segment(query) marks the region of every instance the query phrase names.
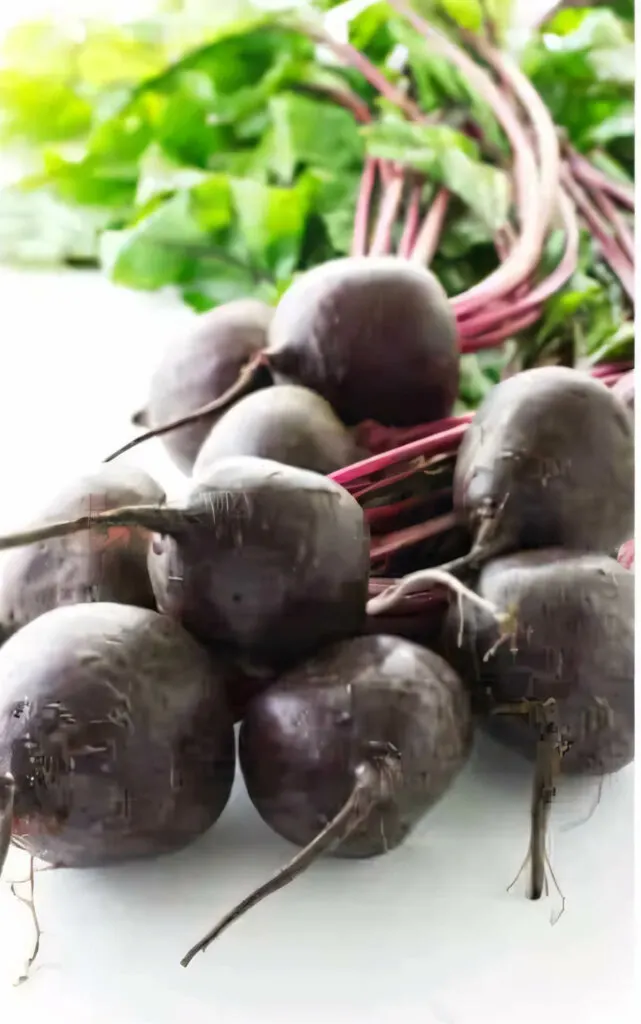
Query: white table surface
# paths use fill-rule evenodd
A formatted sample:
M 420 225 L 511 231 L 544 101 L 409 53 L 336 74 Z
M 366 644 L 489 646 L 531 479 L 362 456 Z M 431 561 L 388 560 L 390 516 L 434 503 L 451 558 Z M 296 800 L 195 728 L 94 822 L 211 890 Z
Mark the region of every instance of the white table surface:
M 46 872 L 37 877 L 36 894 L 44 936 L 37 968 L 24 986 L 12 987 L 31 945 L 29 916 L 3 882 L 0 888 L 0 1020 L 32 1021 L 53 1012 L 68 1024 L 166 1024 L 184 1018 L 221 1024 L 388 1024 L 538 1024 L 542 1021 L 627 1024 L 631 1018 L 633 939 L 633 768 L 605 781 L 599 806 L 587 822 L 599 792 L 594 781 L 563 785 L 552 824 L 552 862 L 566 899 L 565 913 L 554 926 L 549 919 L 560 907 L 555 894 L 536 904 L 525 899 L 524 880 L 509 894 L 505 891 L 524 857 L 528 831 L 529 771 L 522 763 L 484 741 L 459 781 L 402 849 L 371 862 L 322 861 L 302 879 L 258 907 L 186 970 L 178 966 L 181 955 L 219 915 L 290 856 L 293 848 L 269 832 L 249 803 L 240 780 L 219 824 L 189 849 L 164 859 L 104 870 Z M 130 436 L 129 413 L 144 399 L 149 370 L 165 338 L 192 316 L 170 299 L 120 291 L 93 274 L 0 271 L 2 359 L 0 370 L 0 530 L 16 527 L 61 480 L 94 463 Z M 173 491 L 184 485 L 156 441 L 131 454 Z M 13 851 L 5 878 L 25 878 L 26 857 Z

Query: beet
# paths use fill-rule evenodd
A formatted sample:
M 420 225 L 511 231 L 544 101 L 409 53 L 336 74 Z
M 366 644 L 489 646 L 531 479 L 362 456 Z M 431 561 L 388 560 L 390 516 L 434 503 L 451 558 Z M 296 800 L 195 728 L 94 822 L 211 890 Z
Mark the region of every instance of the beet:
M 293 385 L 285 385 L 259 391 L 245 397 L 225 413 L 212 429 L 200 451 L 193 470 L 193 478 L 206 477 L 213 462 L 221 458 L 238 455 L 249 455 L 268 459 L 327 475 L 364 457 L 365 453 L 358 448 L 349 431 L 338 419 L 328 403 L 309 389 Z
M 517 629 L 510 641 L 497 644 L 499 637 L 496 622 L 477 605 L 464 604 L 462 644 L 458 643 L 460 612 L 458 606 L 451 606 L 448 629 L 465 663 L 465 679 L 481 691 L 489 690 L 497 703 L 526 700 L 545 701 L 552 698 L 558 703 L 563 735 L 572 744 L 562 762 L 565 774 L 596 774 L 618 771 L 634 759 L 634 576 L 608 556 L 551 549 L 523 552 L 495 560 L 482 569 L 475 589 L 478 595 L 502 612 L 512 612 Z M 498 739 L 531 759 L 536 753 L 536 733 L 524 718 L 500 715 L 488 718 L 488 729 Z M 598 700 L 606 701 L 613 715 L 603 729 L 586 730 L 586 714 Z
M 12 637 L 0 651 L 0 774 L 10 770 L 16 785 L 13 831 L 26 851 L 44 861 L 67 867 L 90 866 L 177 850 L 198 837 L 218 819 L 228 801 L 234 776 L 235 754 L 232 719 L 224 697 L 222 672 L 214 661 L 179 625 L 153 611 L 106 603 L 58 608 L 39 617 Z
M 88 534 L 52 539 L 16 550 L 2 556 L 0 563 L 0 634 L 13 631 L 45 612 L 62 605 L 99 601 L 113 602 L 155 609 L 155 601 L 149 577 L 147 561 L 150 533 L 140 527 L 116 527 L 101 534 Z M 118 506 L 163 502 L 165 495 L 160 486 L 144 471 L 124 464 L 102 465 L 94 472 L 82 475 L 66 486 L 42 510 L 38 521 L 50 522 L 108 510 Z
M 384 854 L 400 845 L 430 808 L 441 798 L 466 762 L 472 746 L 472 718 L 469 700 L 460 679 L 441 657 L 409 641 L 389 636 L 370 636 L 347 640 L 326 648 L 292 670 L 250 703 L 240 731 L 240 760 L 249 796 L 262 817 L 277 834 L 305 848 L 290 864 L 236 908 L 182 959 L 184 966 L 242 914 L 261 899 L 290 882 L 321 853 L 330 851 L 340 857 L 363 858 Z
M 282 296 L 269 326 L 267 349 L 245 368 L 229 391 L 191 415 L 177 417 L 142 435 L 109 456 L 109 460 L 152 437 L 166 435 L 187 424 L 200 424 L 214 412 L 220 412 L 264 382 L 266 372 L 275 383 L 296 383 L 311 389 L 329 401 L 340 420 L 350 427 L 366 419 L 395 427 L 412 426 L 449 416 L 458 393 L 458 337 L 455 317 L 444 289 L 431 272 L 416 263 L 393 256 L 343 257 L 314 268 L 301 275 Z
M 195 327 L 184 336 L 177 337 L 167 349 L 152 379 L 147 407 L 137 420 L 149 427 L 154 427 L 192 412 L 222 395 L 236 380 L 243 367 L 266 346 L 268 325 L 273 312 L 269 306 L 257 300 L 247 299 L 228 302 L 198 317 Z M 165 446 L 178 468 L 189 475 L 200 448 L 216 418 L 211 415 L 163 437 Z
M 139 525 L 156 533 L 149 556 L 150 573 L 159 609 L 181 622 L 196 638 L 226 656 L 238 655 L 253 675 L 271 668 L 280 669 L 307 655 L 321 644 L 359 633 L 364 625 L 369 569 L 369 540 L 363 512 L 356 500 L 337 484 L 320 474 L 253 457 L 238 457 L 213 463 L 207 479 L 194 485 L 184 506 L 133 506 L 0 537 L 0 550 L 93 528 Z
M 491 713 L 485 718 L 489 733 L 501 742 L 535 762 L 531 847 L 532 877 L 530 895 L 539 899 L 545 885 L 545 825 L 554 793 L 556 774 L 602 775 L 620 770 L 634 759 L 634 576 L 608 556 L 550 549 L 523 552 L 490 562 L 481 572 L 476 587 L 478 598 L 512 619 L 513 629 L 509 638 L 480 602 L 452 606 L 447 622 L 452 661 L 478 696 L 488 694 Z
M 457 459 L 454 481 L 454 505 L 473 530 L 473 556 L 523 549 L 557 546 L 575 550 L 610 552 L 632 535 L 634 516 L 634 427 L 618 399 L 602 383 L 579 371 L 559 366 L 547 366 L 524 371 L 497 384 L 485 399 L 465 434 Z

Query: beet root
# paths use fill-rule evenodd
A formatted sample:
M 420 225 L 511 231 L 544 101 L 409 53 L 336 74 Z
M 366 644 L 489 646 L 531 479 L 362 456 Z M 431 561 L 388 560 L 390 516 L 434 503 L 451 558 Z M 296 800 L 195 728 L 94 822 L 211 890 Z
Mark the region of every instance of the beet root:
M 326 397 L 340 418 L 350 426 L 369 418 L 388 426 L 410 426 L 450 416 L 458 389 L 458 338 L 455 318 L 444 290 L 432 273 L 408 261 L 386 256 L 338 259 L 314 268 L 298 278 L 281 298 L 269 328 L 269 363 L 277 380 L 297 381 Z
M 350 639 L 326 648 L 292 670 L 250 703 L 240 731 L 240 762 L 250 798 L 263 819 L 276 833 L 304 848 L 290 864 L 225 917 L 182 961 L 184 967 L 239 916 L 261 899 L 292 881 L 320 854 L 331 851 L 336 856 L 362 858 L 383 854 L 400 845 L 429 809 L 442 797 L 469 757 L 472 743 L 472 718 L 469 698 L 460 679 L 444 660 L 424 648 L 396 637 L 371 636 Z
M 13 832 L 20 845 L 37 858 L 64 867 L 92 866 L 179 849 L 198 837 L 218 819 L 228 800 L 234 775 L 235 754 L 232 719 L 224 697 L 222 672 L 212 659 L 181 627 L 155 612 L 116 604 L 101 603 L 56 609 L 39 617 L 10 639 L 0 651 L 0 773 L 10 771 L 16 782 Z
M 459 369 L 458 335 L 455 317 L 444 289 L 430 271 L 410 261 L 393 256 L 344 257 L 316 267 L 301 275 L 282 296 L 268 328 L 268 347 L 245 366 L 225 393 L 191 413 L 175 415 L 110 455 L 108 461 L 152 437 L 167 436 L 188 424 L 200 427 L 214 414 L 219 414 L 237 400 L 265 383 L 299 384 L 313 390 L 328 401 L 341 421 L 350 427 L 368 419 L 392 427 L 412 426 L 450 416 L 458 391 Z
M 477 693 L 490 693 L 492 703 L 499 706 L 529 702 L 555 702 L 561 737 L 568 746 L 560 765 L 566 774 L 598 775 L 615 772 L 634 760 L 634 576 L 610 557 L 551 549 L 525 552 L 492 561 L 482 570 L 476 588 L 478 595 L 501 612 L 508 612 L 517 628 L 511 637 L 501 637 L 496 621 L 478 604 L 466 603 L 463 610 L 452 604 L 448 618 L 450 658 Z M 487 730 L 502 743 L 534 760 L 540 731 L 527 715 L 490 714 L 487 719 Z
M 620 378 L 612 388 L 612 393 L 618 397 L 628 409 L 634 418 L 634 402 L 635 394 L 634 387 L 635 371 L 631 370 Z
M 220 306 L 200 316 L 194 328 L 184 337 L 179 337 L 169 346 L 152 379 L 148 403 L 144 415 L 145 425 L 151 428 L 190 413 L 222 395 L 235 382 L 243 367 L 267 344 L 267 328 L 273 312 L 269 306 L 257 300 L 248 299 L 234 301 Z M 216 418 L 212 415 L 163 436 L 164 444 L 177 467 L 189 475 L 201 446 Z
M 325 476 L 259 458 L 239 457 L 214 463 L 207 481 L 194 486 L 184 506 L 132 506 L 35 528 L 0 538 L 0 551 L 86 530 L 102 530 L 107 526 L 137 525 L 156 533 L 149 556 L 150 573 L 159 609 L 179 621 L 203 644 L 226 656 L 238 657 L 250 676 L 272 668 L 283 669 L 324 643 L 359 633 L 364 626 L 369 570 L 369 541 L 362 509 L 349 493 Z
M 261 390 L 245 397 L 225 413 L 212 429 L 204 443 L 196 460 L 192 476 L 197 480 L 202 476 L 206 479 L 209 470 L 215 460 L 232 456 L 245 455 L 264 458 L 327 475 L 364 457 L 348 430 L 338 419 L 328 403 L 309 389 L 293 385 L 285 385 Z
M 121 603 L 154 609 L 156 605 L 146 564 L 151 534 L 140 527 L 115 527 L 102 535 L 86 534 L 52 539 L 16 550 L 2 556 L 0 563 L 0 632 L 13 632 L 45 612 L 63 605 L 100 601 Z M 159 485 L 143 471 L 124 464 L 103 465 L 95 472 L 83 475 L 73 481 L 45 506 L 38 518 L 45 523 L 109 510 L 119 506 L 163 502 L 165 495 Z
M 632 423 L 618 399 L 602 383 L 577 370 L 547 366 L 524 371 L 499 383 L 487 396 L 465 434 L 457 459 L 454 481 L 454 505 L 471 527 L 474 540 L 472 554 L 480 559 L 484 552 L 499 554 L 512 550 L 558 546 L 574 550 L 610 552 L 632 535 L 634 518 L 634 440 Z

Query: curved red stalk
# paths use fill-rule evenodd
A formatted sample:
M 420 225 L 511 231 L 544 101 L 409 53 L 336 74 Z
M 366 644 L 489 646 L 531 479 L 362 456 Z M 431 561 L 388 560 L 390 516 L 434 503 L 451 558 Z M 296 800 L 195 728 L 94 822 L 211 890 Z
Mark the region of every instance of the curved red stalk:
M 394 176 L 384 191 L 380 203 L 379 212 L 369 253 L 370 256 L 378 256 L 388 254 L 390 250 L 392 232 L 401 203 L 404 185 L 404 174 L 398 168 L 394 168 Z
M 526 296 L 515 301 L 511 305 L 507 304 L 490 310 L 460 324 L 459 329 L 461 337 L 477 340 L 478 336 L 498 325 L 505 317 L 516 318 L 536 309 L 565 285 L 575 272 L 578 262 L 580 239 L 580 230 L 574 207 L 563 190 L 558 198 L 566 235 L 566 245 L 563 257 L 553 272 Z
M 632 212 L 634 212 L 635 204 L 634 189 L 622 183 L 614 181 L 598 169 L 592 166 L 590 162 L 570 147 L 566 147 L 567 151 L 567 159 L 574 174 L 582 183 L 599 189 L 605 192 L 613 199 Z
M 477 335 L 472 339 L 464 339 L 461 345 L 461 352 L 466 353 L 475 352 L 485 348 L 490 348 L 528 328 L 538 321 L 541 315 L 541 309 L 538 307 L 516 318 L 505 312 L 506 319 L 503 325 L 491 331 Z
M 633 267 L 635 262 L 635 254 L 634 235 L 632 229 L 625 221 L 623 216 L 609 197 L 604 191 L 592 187 L 589 192 L 595 204 L 612 227 L 616 238 L 624 255 L 628 258 Z
M 594 207 L 584 190 L 574 179 L 568 168 L 564 168 L 562 173 L 563 183 L 576 205 L 612 270 L 618 277 L 622 286 L 633 304 L 635 299 L 634 276 L 633 268 L 616 241 L 610 233 L 609 227 Z
M 547 226 L 537 200 L 540 188 L 537 164 L 526 133 L 511 105 L 487 73 L 462 50 L 438 32 L 401 0 L 389 0 L 391 6 L 411 23 L 416 30 L 424 36 L 435 51 L 455 64 L 493 109 L 494 114 L 512 145 L 514 157 L 514 174 L 521 233 L 508 259 L 483 281 L 452 300 L 453 306 L 460 317 L 470 314 L 502 293 L 510 292 L 534 271 L 538 263 Z
M 365 163 L 360 186 L 357 202 L 351 250 L 352 257 L 365 256 L 367 249 L 369 219 L 371 200 L 376 180 L 377 162 L 374 158 L 368 158 Z
M 452 450 L 461 439 L 471 417 L 462 417 L 459 425 L 427 438 L 415 441 L 387 452 L 376 455 L 341 469 L 330 475 L 331 479 L 343 486 L 366 475 L 378 472 L 399 462 L 422 456 L 441 454 Z
M 453 511 L 446 514 L 406 528 L 389 533 L 382 537 L 373 539 L 370 546 L 371 559 L 381 558 L 419 542 L 423 540 L 427 540 L 459 525 L 459 518 Z
M 540 168 L 540 190 L 537 199 L 539 211 L 543 221 L 542 228 L 541 245 L 543 245 L 545 234 L 555 211 L 559 187 L 561 164 L 560 148 L 556 129 L 548 110 L 531 82 L 509 55 L 496 49 L 484 37 L 464 33 L 486 62 L 492 67 L 509 87 L 526 112 L 531 123 L 537 143 Z
M 398 256 L 405 258 L 409 258 L 416 239 L 419 226 L 420 216 L 420 206 L 422 195 L 422 185 L 419 181 L 412 185 L 403 230 L 398 249 Z
M 449 204 L 450 194 L 445 188 L 441 188 L 436 194 L 419 230 L 416 241 L 411 252 L 411 259 L 426 266 L 430 264 L 437 250 L 446 217 Z

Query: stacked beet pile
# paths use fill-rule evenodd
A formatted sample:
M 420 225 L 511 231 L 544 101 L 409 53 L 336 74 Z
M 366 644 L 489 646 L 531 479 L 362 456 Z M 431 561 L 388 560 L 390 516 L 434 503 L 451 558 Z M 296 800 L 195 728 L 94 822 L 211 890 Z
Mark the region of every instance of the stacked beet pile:
M 502 261 L 488 278 L 451 300 L 427 266 L 436 250 L 450 196 L 442 188 L 426 210 L 416 171 L 370 156 L 363 171 L 351 255 L 308 270 L 286 290 L 274 310 L 254 299 L 235 301 L 202 315 L 194 332 L 172 345 L 152 379 L 147 406 L 135 419 L 149 429 L 125 447 L 159 435 L 176 463 L 192 480 L 184 503 L 169 502 L 154 480 L 111 456 L 95 474 L 77 481 L 43 510 L 40 522 L 0 542 L 4 555 L 0 585 L 0 794 L 0 865 L 11 840 L 48 863 L 78 867 L 179 849 L 215 823 L 228 801 L 235 769 L 234 720 L 241 721 L 239 759 L 251 800 L 267 824 L 302 850 L 282 872 L 246 900 L 184 958 L 184 963 L 259 899 L 290 881 L 323 852 L 360 859 L 398 847 L 450 785 L 469 757 L 475 723 L 534 762 L 530 896 L 544 890 L 546 821 L 558 773 L 616 773 L 634 758 L 632 529 L 634 493 L 633 371 L 629 365 L 539 365 L 503 376 L 474 413 L 455 416 L 460 354 L 500 345 L 537 321 L 546 301 L 572 277 L 579 258 L 579 222 L 587 227 L 633 305 L 632 196 L 564 143 L 530 82 L 502 52 L 474 37 L 478 61 L 395 0 L 425 44 L 456 65 L 490 107 L 511 146 L 512 214 L 495 244 Z M 361 53 L 314 29 L 315 35 L 370 81 L 411 122 L 424 120 L 414 101 L 394 88 Z M 536 276 L 545 244 L 561 227 L 564 252 L 546 277 Z M 344 92 L 339 98 L 366 125 L 371 111 Z

